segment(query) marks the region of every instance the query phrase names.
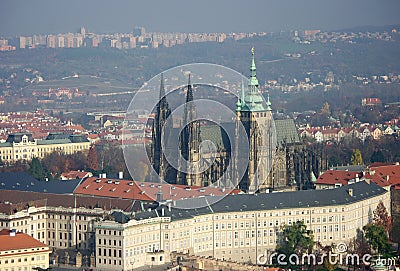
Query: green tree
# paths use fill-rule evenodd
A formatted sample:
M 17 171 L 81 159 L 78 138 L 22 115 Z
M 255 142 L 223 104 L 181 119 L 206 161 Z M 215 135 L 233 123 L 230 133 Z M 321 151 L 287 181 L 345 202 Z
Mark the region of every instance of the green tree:
M 363 161 L 361 151 L 358 149 L 354 149 L 352 154 L 351 157 L 350 161 L 351 165 L 362 165 Z
M 377 250 L 378 253 L 386 253 L 389 251 L 389 247 L 388 238 L 385 228 L 383 226 L 372 223 L 369 223 L 363 227 L 364 233 L 365 231 L 365 236 L 374 250 Z
M 303 221 L 297 221 L 290 225 L 284 225 L 282 228 L 282 237 L 279 243 L 276 248 L 277 253 L 286 255 L 286 260 L 288 263 L 289 256 L 294 253 L 300 257 L 303 253 L 311 251 L 314 245 L 313 233 L 311 230 L 307 230 L 307 226 L 305 225 Z
M 30 163 L 29 171 L 32 176 L 33 177 L 39 180 L 44 180 L 45 178 L 45 174 L 42 166 L 40 160 L 36 157 L 34 157 Z
M 377 150 L 373 152 L 371 156 L 371 160 L 370 158 L 371 163 L 378 162 L 385 162 L 385 158 L 382 151 L 381 150 Z

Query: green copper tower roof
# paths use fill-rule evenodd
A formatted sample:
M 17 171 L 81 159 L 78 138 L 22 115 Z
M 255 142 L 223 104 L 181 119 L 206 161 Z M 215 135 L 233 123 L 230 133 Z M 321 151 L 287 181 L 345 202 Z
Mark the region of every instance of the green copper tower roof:
M 259 85 L 258 80 L 256 76 L 256 67 L 254 57 L 254 48 L 252 48 L 252 57 L 250 69 L 250 77 L 248 83 L 248 92 L 244 99 L 241 99 L 241 111 L 247 111 L 254 112 L 267 111 L 269 107 L 266 109 L 263 104 L 263 98 L 260 92 L 259 91 Z

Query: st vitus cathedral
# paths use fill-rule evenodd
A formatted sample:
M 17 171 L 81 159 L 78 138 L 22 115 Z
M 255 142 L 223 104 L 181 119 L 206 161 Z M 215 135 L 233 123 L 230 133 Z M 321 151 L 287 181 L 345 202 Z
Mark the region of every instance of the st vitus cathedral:
M 196 119 L 196 108 L 193 96 L 193 87 L 189 78 L 186 94 L 186 102 L 184 106 L 182 129 L 172 128 L 171 111 L 165 95 L 164 79 L 161 77 L 159 101 L 155 109 L 150 156 L 152 166 L 158 178 L 172 184 L 179 184 L 191 186 L 207 186 L 217 181 L 222 182 L 222 186 L 233 188 L 229 184 L 238 184 L 239 188 L 245 192 L 255 192 L 268 189 L 280 189 L 292 185 L 295 177 L 293 160 L 290 154 L 292 150 L 290 146 L 298 144 L 299 140 L 293 119 L 273 120 L 269 97 L 265 103 L 259 88 L 254 57 L 254 52 L 252 48 L 252 55 L 247 93 L 242 82 L 241 96 L 236 104 L 236 121 L 231 123 L 224 123 L 223 128 L 215 124 L 200 125 L 200 121 Z M 204 151 L 202 141 L 211 141 L 216 148 L 212 151 L 213 157 L 208 156 L 210 152 Z M 242 160 L 246 158 L 247 167 L 241 175 L 237 169 Z M 248 149 L 242 152 L 241 147 L 244 140 L 248 142 Z M 228 137 L 226 130 L 235 136 L 232 143 Z M 239 127 L 243 127 L 246 132 L 244 136 L 238 132 Z M 180 155 L 184 159 L 177 159 Z M 236 155 L 233 157 L 233 148 Z M 164 139 L 164 146 L 161 145 Z M 217 184 L 221 187 L 221 183 Z

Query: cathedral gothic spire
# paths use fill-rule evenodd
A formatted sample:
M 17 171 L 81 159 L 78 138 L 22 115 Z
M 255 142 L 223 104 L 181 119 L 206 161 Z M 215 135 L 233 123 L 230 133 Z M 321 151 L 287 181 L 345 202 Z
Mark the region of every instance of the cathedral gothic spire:
M 167 142 L 167 138 L 169 133 L 167 131 L 170 127 L 169 123 L 170 123 L 169 117 L 171 113 L 166 97 L 165 92 L 165 84 L 163 74 L 161 74 L 161 78 L 159 96 L 159 100 L 156 106 L 156 110 L 154 120 L 152 134 L 152 155 L 151 160 L 153 167 L 155 171 L 161 179 L 165 179 L 166 170 L 168 165 L 162 150 L 162 136 L 164 136 L 164 141 Z M 162 132 L 164 128 L 164 133 Z
M 201 185 L 200 180 L 200 174 L 196 171 L 196 166 L 198 166 L 199 157 L 200 139 L 200 127 L 199 122 L 196 118 L 196 108 L 194 103 L 193 92 L 193 87 L 191 83 L 191 78 L 189 73 L 186 97 L 186 101 L 184 109 L 184 126 L 181 132 L 180 139 L 180 149 L 183 160 L 179 166 L 178 173 L 178 183 L 186 185 Z M 187 173 L 184 171 L 188 171 Z

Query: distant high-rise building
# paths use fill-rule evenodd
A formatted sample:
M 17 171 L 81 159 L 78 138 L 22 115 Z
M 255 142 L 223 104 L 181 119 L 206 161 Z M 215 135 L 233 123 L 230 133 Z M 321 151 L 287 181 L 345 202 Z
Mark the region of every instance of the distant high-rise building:
M 32 39 L 33 46 L 37 47 L 40 46 L 45 46 L 46 44 L 46 36 L 44 35 L 34 35 Z
M 86 35 L 86 29 L 83 27 L 81 27 L 80 30 L 80 34 L 81 34 L 84 39 Z
M 73 48 L 75 47 L 74 44 L 75 46 L 74 42 L 74 38 L 73 34 L 68 34 L 65 39 L 66 43 L 66 46 L 65 47 L 69 48 Z
M 53 35 L 48 35 L 47 38 L 47 47 L 50 48 L 56 48 L 56 37 Z
M 138 27 L 138 26 L 134 28 L 133 32 L 133 36 L 137 37 L 142 36 L 144 36 L 146 32 L 145 33 L 145 28 L 143 27 Z
M 62 35 L 58 35 L 56 38 L 56 47 L 60 48 L 64 48 L 65 46 L 65 37 Z
M 26 43 L 26 37 L 22 36 L 20 36 L 19 39 L 19 48 L 22 49 L 26 48 L 27 44 Z
M 136 38 L 134 37 L 130 37 L 130 48 L 136 48 Z
M 86 37 L 83 42 L 83 46 L 85 47 L 94 48 L 99 46 L 99 41 L 97 37 Z
M 77 48 L 82 47 L 83 45 L 83 40 L 84 40 L 82 36 L 77 36 L 75 37 L 74 38 L 74 47 Z

